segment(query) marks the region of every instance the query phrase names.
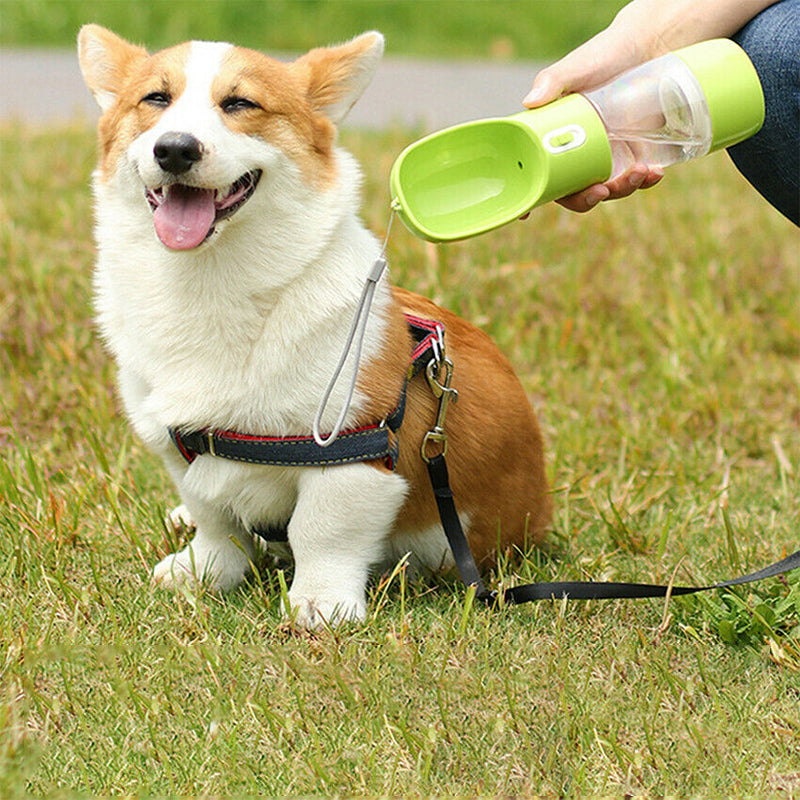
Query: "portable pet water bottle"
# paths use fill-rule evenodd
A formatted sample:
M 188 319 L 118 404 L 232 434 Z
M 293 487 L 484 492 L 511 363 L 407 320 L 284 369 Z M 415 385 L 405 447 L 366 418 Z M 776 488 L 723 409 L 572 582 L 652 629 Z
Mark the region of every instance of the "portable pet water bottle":
M 758 131 L 764 121 L 764 99 L 757 73 L 745 52 L 731 40 L 716 39 L 687 47 L 641 65 L 595 91 L 568 95 L 545 106 L 507 117 L 478 120 L 439 131 L 407 147 L 395 161 L 391 174 L 392 206 L 414 234 L 434 242 L 452 241 L 477 235 L 511 222 L 535 207 L 616 176 L 636 161 L 663 167 L 696 158 L 742 141 Z

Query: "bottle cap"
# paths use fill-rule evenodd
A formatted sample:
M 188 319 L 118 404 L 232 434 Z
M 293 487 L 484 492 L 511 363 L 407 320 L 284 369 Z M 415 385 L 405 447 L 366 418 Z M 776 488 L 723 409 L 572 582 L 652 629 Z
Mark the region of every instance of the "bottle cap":
M 729 39 L 713 39 L 675 51 L 675 55 L 681 58 L 693 72 L 705 95 L 711 117 L 712 140 L 709 152 L 725 148 L 744 140 L 758 131 L 763 123 L 765 110 L 763 94 L 759 78 L 750 59 L 741 47 Z

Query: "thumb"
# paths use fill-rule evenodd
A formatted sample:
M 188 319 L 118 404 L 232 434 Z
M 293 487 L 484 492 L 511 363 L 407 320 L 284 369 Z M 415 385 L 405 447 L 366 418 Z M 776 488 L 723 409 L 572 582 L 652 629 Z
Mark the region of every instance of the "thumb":
M 580 46 L 538 73 L 533 82 L 532 89 L 523 101 L 523 105 L 529 108 L 537 107 L 556 99 L 566 93 L 583 91 L 603 84 L 626 69 L 643 61 L 637 42 L 631 41 L 619 31 L 608 29 L 596 35 Z
M 558 65 L 554 65 L 539 72 L 534 79 L 531 89 L 523 100 L 523 105 L 528 108 L 535 108 L 546 104 L 556 99 L 563 93 L 564 87 L 555 72 L 554 67 Z
M 540 71 L 534 79 L 531 90 L 523 101 L 523 105 L 529 108 L 537 107 L 550 102 L 569 92 L 579 91 L 592 84 L 595 58 L 593 44 L 597 37 Z

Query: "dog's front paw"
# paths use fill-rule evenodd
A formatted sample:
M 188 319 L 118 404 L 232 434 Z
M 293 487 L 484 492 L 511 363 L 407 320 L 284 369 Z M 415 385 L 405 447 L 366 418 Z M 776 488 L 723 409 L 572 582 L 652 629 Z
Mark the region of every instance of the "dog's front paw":
M 205 583 L 212 591 L 224 592 L 233 589 L 243 581 L 249 569 L 249 562 L 246 556 L 239 552 L 228 554 L 219 551 L 212 553 L 195 552 L 190 544 L 181 551 L 167 557 L 157 564 L 153 570 L 152 577 L 153 583 L 163 588 L 174 590 L 188 584 Z
M 197 526 L 195 521 L 188 509 L 186 505 L 181 504 L 167 513 L 167 522 L 177 533 L 183 530 L 190 531 L 195 530 Z
M 171 590 L 176 590 L 184 585 L 201 582 L 202 575 L 198 575 L 191 558 L 184 557 L 189 549 L 188 547 L 183 551 L 169 555 L 155 566 L 152 573 L 152 582 L 159 587 Z
M 346 596 L 331 597 L 310 596 L 291 590 L 288 595 L 289 603 L 289 608 L 283 607 L 284 615 L 292 619 L 296 625 L 311 630 L 327 626 L 335 626 L 348 621 L 363 621 L 366 617 L 366 603 L 363 597 Z

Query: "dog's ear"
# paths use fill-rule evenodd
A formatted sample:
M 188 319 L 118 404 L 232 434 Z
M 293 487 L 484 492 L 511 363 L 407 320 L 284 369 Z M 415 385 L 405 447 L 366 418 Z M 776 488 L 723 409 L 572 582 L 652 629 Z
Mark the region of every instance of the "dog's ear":
M 85 81 L 102 111 L 108 110 L 114 102 L 119 91 L 126 77 L 137 64 L 148 56 L 147 51 L 124 40 L 112 32 L 96 24 L 89 24 L 82 27 L 78 36 L 78 58 Z
M 364 34 L 343 45 L 312 50 L 294 63 L 294 67 L 306 82 L 309 101 L 313 110 L 323 114 L 335 124 L 339 123 L 347 114 L 371 81 L 384 50 L 384 38 L 380 33 L 373 31 Z

